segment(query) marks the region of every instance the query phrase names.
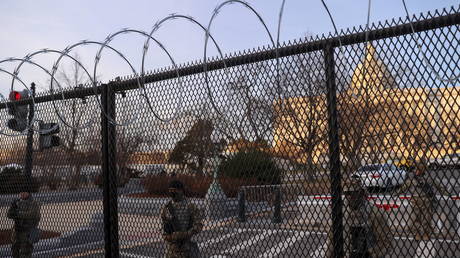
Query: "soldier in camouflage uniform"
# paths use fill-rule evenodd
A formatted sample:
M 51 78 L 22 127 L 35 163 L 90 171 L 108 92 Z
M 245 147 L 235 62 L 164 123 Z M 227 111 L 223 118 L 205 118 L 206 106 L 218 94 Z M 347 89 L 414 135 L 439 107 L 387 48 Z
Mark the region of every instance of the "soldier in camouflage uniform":
M 14 258 L 24 258 L 32 256 L 33 244 L 38 236 L 32 236 L 32 234 L 36 234 L 37 227 L 40 220 L 40 206 L 33 198 L 29 192 L 20 192 L 20 198 L 14 201 L 10 207 L 7 214 L 7 217 L 14 220 L 14 228 L 12 238 L 12 254 Z
M 202 221 L 202 212 L 193 204 L 186 199 L 184 193 L 184 185 L 178 180 L 173 180 L 169 186 L 169 192 L 172 198 L 161 210 L 161 216 L 163 227 L 163 236 L 166 242 L 166 258 L 193 258 L 200 257 L 200 252 L 196 242 L 191 241 L 192 237 L 200 232 L 201 232 L 203 226 Z
M 362 258 L 371 257 L 376 258 L 385 257 L 391 250 L 392 241 L 394 237 L 387 220 L 387 216 L 372 203 L 367 200 L 368 193 L 362 186 L 358 179 L 352 179 L 344 186 L 344 193 L 345 197 L 343 218 L 344 240 L 345 257 L 351 257 Z M 332 245 L 333 229 L 331 228 L 328 233 L 328 240 L 325 257 L 332 257 Z
M 448 191 L 433 178 L 429 177 L 426 171 L 426 166 L 422 163 L 418 163 L 414 173 L 410 173 L 404 183 L 399 190 L 395 192 L 395 196 L 407 192 L 411 194 L 411 198 L 410 202 L 412 207 L 411 221 L 412 223 L 410 228 L 412 233 L 415 235 L 416 240 L 429 240 L 434 230 L 432 223 L 432 220 L 435 212 L 437 201 L 434 189 L 435 187 L 442 195 L 449 195 Z

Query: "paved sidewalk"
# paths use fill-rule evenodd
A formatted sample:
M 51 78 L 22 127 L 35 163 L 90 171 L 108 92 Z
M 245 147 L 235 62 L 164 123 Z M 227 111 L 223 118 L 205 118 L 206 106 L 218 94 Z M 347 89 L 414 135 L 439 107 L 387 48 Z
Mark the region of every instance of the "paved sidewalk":
M 83 201 L 81 202 L 74 202 L 52 203 L 41 205 L 41 220 L 39 226 L 40 229 L 53 231 L 63 233 L 71 232 L 83 226 L 89 225 L 92 215 L 103 210 L 102 201 Z M 0 229 L 9 229 L 13 227 L 13 221 L 6 218 L 8 207 L 0 207 Z

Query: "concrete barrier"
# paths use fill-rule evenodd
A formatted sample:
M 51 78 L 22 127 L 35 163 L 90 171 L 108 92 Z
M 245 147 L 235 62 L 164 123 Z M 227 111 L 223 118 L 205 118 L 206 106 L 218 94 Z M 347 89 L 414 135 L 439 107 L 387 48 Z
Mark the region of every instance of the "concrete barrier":
M 399 196 L 399 197 L 380 195 L 373 195 L 368 198 L 371 203 L 387 214 L 390 226 L 396 231 L 406 231 L 410 225 L 412 210 L 410 203 L 411 196 Z M 304 223 L 313 226 L 322 226 L 324 227 L 331 226 L 331 201 L 332 197 L 327 195 L 317 196 L 298 196 L 297 203 L 300 223 Z M 435 231 L 446 234 L 460 236 L 460 216 L 459 212 L 460 202 L 460 197 L 437 196 L 438 202 L 436 213 L 433 222 L 435 227 Z

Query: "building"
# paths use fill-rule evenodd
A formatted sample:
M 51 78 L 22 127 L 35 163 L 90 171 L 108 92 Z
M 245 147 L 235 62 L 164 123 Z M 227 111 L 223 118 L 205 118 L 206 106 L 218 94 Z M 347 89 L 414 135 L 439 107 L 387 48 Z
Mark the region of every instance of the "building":
M 354 169 L 361 164 L 370 163 L 382 163 L 409 157 L 427 160 L 458 151 L 460 135 L 460 88 L 431 88 L 424 85 L 415 85 L 410 88 L 401 88 L 385 64 L 381 61 L 372 45 L 368 45 L 365 58 L 354 70 L 348 87 L 340 91 L 337 96 L 338 108 L 338 115 L 341 161 L 346 164 L 353 164 L 349 168 Z M 277 115 L 274 136 L 273 150 L 279 156 L 286 157 L 307 164 L 316 164 L 328 162 L 328 124 L 326 94 L 311 96 L 299 96 L 288 98 L 278 101 L 274 104 Z

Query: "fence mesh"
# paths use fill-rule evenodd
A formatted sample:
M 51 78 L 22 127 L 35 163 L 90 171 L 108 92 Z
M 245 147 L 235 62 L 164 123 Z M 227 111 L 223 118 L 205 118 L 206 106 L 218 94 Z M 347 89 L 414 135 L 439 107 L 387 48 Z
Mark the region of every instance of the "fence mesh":
M 340 43 L 333 37 L 285 44 L 278 54 L 273 49 L 233 56 L 211 63 L 209 71 L 204 73 L 199 63 L 180 67 L 180 78 L 171 69 L 151 73 L 142 88 L 136 88 L 132 78 L 120 78 L 101 87 L 96 96 L 90 86 L 67 89 L 75 95 L 44 101 L 35 100 L 36 121 L 59 122 L 61 143 L 55 148 L 40 149 L 40 134 L 34 133 L 32 178 L 24 172 L 27 136 L 1 137 L 0 207 L 0 257 L 32 251 L 30 230 L 39 227 L 41 240 L 33 244 L 33 257 L 164 257 L 200 257 L 207 257 L 460 257 L 459 239 L 460 107 L 458 80 L 442 80 L 459 74 L 459 8 L 419 17 L 415 33 L 397 31 L 410 28 L 403 20 L 374 24 L 366 42 L 352 37 L 363 38 L 364 28 L 343 32 Z M 0 112 L 3 122 L 12 117 L 4 105 Z M 18 199 L 19 192 L 30 192 L 31 198 Z M 171 187 L 177 198 L 171 199 Z

